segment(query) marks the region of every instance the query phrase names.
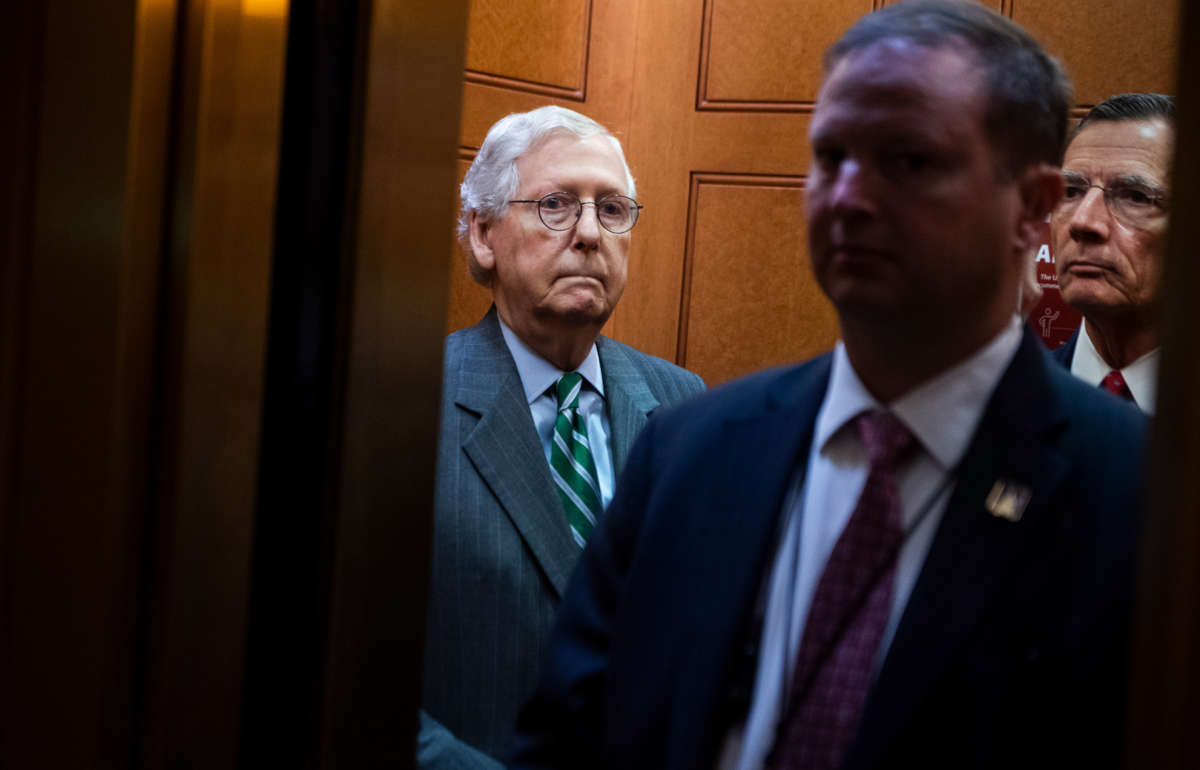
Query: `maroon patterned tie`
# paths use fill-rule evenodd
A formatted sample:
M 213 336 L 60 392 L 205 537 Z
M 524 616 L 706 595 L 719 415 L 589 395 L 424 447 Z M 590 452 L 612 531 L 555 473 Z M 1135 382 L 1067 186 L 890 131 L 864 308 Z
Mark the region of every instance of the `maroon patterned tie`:
M 1100 384 L 1102 388 L 1129 401 L 1134 401 L 1133 395 L 1119 370 L 1113 370 L 1104 378 Z
M 899 419 L 887 412 L 868 412 L 857 417 L 857 428 L 868 455 L 869 471 L 863 491 L 825 566 L 810 607 L 797 659 L 787 713 L 770 766 L 790 770 L 834 770 L 842 765 L 847 748 L 857 729 L 872 677 L 872 665 L 888 620 L 895 572 L 895 557 L 903 540 L 900 498 L 895 470 L 914 444 L 912 435 Z

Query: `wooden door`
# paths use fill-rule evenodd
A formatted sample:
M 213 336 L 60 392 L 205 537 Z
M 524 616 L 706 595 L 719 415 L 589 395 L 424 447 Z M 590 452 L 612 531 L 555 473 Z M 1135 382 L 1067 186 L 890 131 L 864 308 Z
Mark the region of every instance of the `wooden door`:
M 626 292 L 605 333 L 694 370 L 712 385 L 765 366 L 803 359 L 830 348 L 838 333 L 833 310 L 816 286 L 809 269 L 802 201 L 808 161 L 807 130 L 821 78 L 820 56 L 857 18 L 888 3 L 880 0 L 574 0 L 548 19 L 543 5 L 528 1 L 472 0 L 459 172 L 465 169 L 491 123 L 506 113 L 554 102 L 586 113 L 605 124 L 623 141 L 645 211 L 634 234 Z M 1172 91 L 1178 0 L 1074 0 L 989 0 L 985 3 L 1024 25 L 1064 62 L 1076 85 L 1076 113 L 1120 91 Z M 489 304 L 488 292 L 471 284 L 460 252 L 452 262 L 451 329 L 474 323 Z

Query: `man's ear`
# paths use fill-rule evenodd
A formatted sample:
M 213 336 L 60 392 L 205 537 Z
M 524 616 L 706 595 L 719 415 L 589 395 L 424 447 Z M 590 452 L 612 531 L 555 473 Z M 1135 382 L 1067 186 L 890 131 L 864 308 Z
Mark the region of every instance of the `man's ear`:
M 478 265 L 485 271 L 492 271 L 495 266 L 495 254 L 490 245 L 490 222 L 479 217 L 478 212 L 472 211 L 469 216 L 468 227 L 468 232 L 472 253 Z
M 1043 224 L 1059 203 L 1064 193 L 1064 185 L 1060 168 L 1046 163 L 1039 163 L 1027 167 L 1019 176 L 1017 181 L 1021 207 L 1017 233 L 1018 245 L 1022 250 L 1028 250 L 1037 246 L 1040 242 Z

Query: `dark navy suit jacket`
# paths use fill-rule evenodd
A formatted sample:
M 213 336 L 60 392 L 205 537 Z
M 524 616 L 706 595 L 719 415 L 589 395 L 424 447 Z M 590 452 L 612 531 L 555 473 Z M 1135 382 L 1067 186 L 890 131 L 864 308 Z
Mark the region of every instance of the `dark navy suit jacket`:
M 951 499 L 869 699 L 846 768 L 1009 768 L 1116 767 L 1119 763 L 1128 631 L 1140 503 L 1139 461 L 1146 422 L 1138 410 L 1086 385 L 1052 362 L 1041 343 L 1027 331 L 1013 362 L 1001 379 L 964 458 Z M 783 498 L 794 470 L 804 468 L 816 415 L 827 387 L 831 358 L 826 356 L 803 365 L 773 370 L 727 385 L 652 420 L 632 451 L 607 519 L 589 544 L 569 587 L 554 630 L 539 689 L 520 717 L 512 760 L 515 767 L 712 768 L 729 725 L 744 717 L 745 700 L 734 697 L 759 630 L 763 586 L 779 537 Z M 1023 516 L 1015 523 L 990 514 L 984 501 L 998 479 L 1032 491 Z

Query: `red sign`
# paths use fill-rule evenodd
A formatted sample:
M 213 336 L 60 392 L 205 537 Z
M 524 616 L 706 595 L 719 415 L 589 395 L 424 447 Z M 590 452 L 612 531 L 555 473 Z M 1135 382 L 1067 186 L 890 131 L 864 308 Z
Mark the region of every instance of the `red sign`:
M 1042 298 L 1029 314 L 1028 321 L 1031 327 L 1049 349 L 1055 349 L 1068 340 L 1081 325 L 1081 314 L 1067 305 L 1062 299 L 1058 287 L 1053 254 L 1050 242 L 1050 229 L 1048 223 L 1044 223 L 1040 245 L 1035 255 L 1035 261 L 1038 283 L 1042 289 Z

